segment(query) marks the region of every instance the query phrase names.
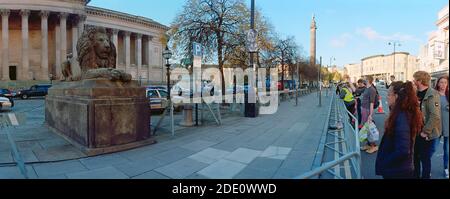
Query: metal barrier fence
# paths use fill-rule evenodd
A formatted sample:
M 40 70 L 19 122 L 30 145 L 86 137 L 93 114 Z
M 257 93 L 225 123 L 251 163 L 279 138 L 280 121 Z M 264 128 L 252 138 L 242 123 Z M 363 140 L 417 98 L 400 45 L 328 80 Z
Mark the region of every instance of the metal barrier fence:
M 335 152 L 334 160 L 327 162 L 322 162 L 321 166 L 295 178 L 298 179 L 309 179 L 322 176 L 324 173 L 331 174 L 334 179 L 361 179 L 361 160 L 358 123 L 358 119 L 346 109 L 344 102 L 341 99 L 337 98 L 335 93 L 333 93 L 328 114 L 325 125 L 325 140 L 327 140 L 328 136 L 331 136 L 331 141 L 325 143 L 324 150 L 328 149 Z M 341 174 L 341 168 L 345 168 L 342 176 Z M 351 124 L 353 120 L 354 125 Z M 325 154 L 324 152 L 322 158 Z

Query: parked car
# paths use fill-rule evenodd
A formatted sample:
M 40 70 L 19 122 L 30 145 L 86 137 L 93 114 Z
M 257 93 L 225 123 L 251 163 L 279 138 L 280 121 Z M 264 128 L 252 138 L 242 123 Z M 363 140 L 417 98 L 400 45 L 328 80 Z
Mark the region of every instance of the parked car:
M 6 89 L 0 88 L 0 97 L 13 98 L 14 96 L 13 92 L 8 89 Z
M 167 87 L 165 86 L 148 86 L 147 89 L 156 89 L 167 90 Z
M 31 97 L 39 97 L 46 96 L 48 93 L 48 89 L 53 85 L 42 84 L 38 85 L 34 85 L 29 88 L 31 89 L 19 91 L 16 96 L 17 97 L 19 97 L 23 99 L 28 99 Z
M 298 83 L 293 80 L 284 80 L 284 82 L 283 84 L 281 80 L 279 80 L 277 86 L 279 91 L 284 90 L 294 90 L 296 88 L 296 84 L 296 83 Z M 284 89 L 283 87 L 284 85 Z
M 165 105 L 167 101 L 168 92 L 167 91 L 163 89 L 159 89 L 147 88 L 146 91 L 146 95 L 147 97 L 150 101 L 150 110 L 153 111 L 163 111 L 165 107 Z M 181 104 L 174 104 L 174 108 L 176 111 L 180 111 L 182 107 Z
M 11 110 L 14 105 L 14 100 L 13 102 L 12 98 L 2 97 L 0 97 L 0 111 L 7 110 Z

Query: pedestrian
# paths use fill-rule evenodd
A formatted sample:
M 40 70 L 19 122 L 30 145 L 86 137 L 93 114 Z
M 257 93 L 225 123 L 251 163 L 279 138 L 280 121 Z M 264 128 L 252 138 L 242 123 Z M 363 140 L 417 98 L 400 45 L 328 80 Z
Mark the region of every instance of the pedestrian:
M 448 144 L 449 138 L 449 89 L 448 84 L 449 76 L 443 76 L 438 79 L 435 89 L 439 92 L 440 96 L 441 115 L 442 131 L 441 129 L 444 142 L 443 148 L 444 152 L 443 160 L 444 162 L 444 174 L 446 178 L 449 178 L 449 172 L 448 168 L 449 160 L 448 158 L 449 154 L 449 142 Z
M 374 106 L 376 100 L 377 93 L 376 89 L 373 84 L 374 78 L 371 76 L 367 76 L 366 81 L 366 88 L 363 93 L 362 95 L 361 106 L 361 121 L 363 125 L 368 122 L 373 122 Z M 366 145 L 361 148 L 363 150 L 370 154 L 374 153 L 379 150 L 376 142 L 369 142 L 368 140 L 367 145 Z
M 418 71 L 413 76 L 415 85 L 417 89 L 417 94 L 420 109 L 424 118 L 424 126 L 420 134 L 416 137 L 416 141 L 414 154 L 415 174 L 415 178 L 430 179 L 431 175 L 431 159 L 436 150 L 437 146 L 439 143 L 439 138 L 441 134 L 441 119 L 440 96 L 438 92 L 432 88 L 429 87 L 431 80 L 431 76 L 426 71 Z
M 390 84 L 386 83 L 386 89 L 389 89 L 390 85 L 394 82 L 395 82 L 395 77 L 396 76 L 392 75 L 390 77 L 390 83 L 388 83 Z
M 346 108 L 350 114 L 349 115 L 349 122 L 352 123 L 353 123 L 352 116 L 350 115 L 353 115 L 355 110 L 355 101 L 352 90 L 350 87 L 350 83 L 344 83 L 340 91 L 340 98 L 343 99 Z
M 355 88 L 354 95 L 356 99 L 356 110 L 358 118 L 359 129 L 361 129 L 363 125 L 361 122 L 362 117 L 361 114 L 361 96 L 364 92 L 366 88 L 365 82 L 363 79 L 359 79 L 357 83 L 357 87 Z
M 376 175 L 381 175 L 385 179 L 401 178 L 402 179 L 410 179 L 414 178 L 414 163 L 413 159 L 414 149 L 414 143 L 417 135 L 421 130 L 423 126 L 423 119 L 419 108 L 419 104 L 412 81 L 404 83 L 400 82 L 392 82 L 387 97 L 388 104 L 391 110 L 385 124 L 385 130 L 379 149 L 376 160 Z

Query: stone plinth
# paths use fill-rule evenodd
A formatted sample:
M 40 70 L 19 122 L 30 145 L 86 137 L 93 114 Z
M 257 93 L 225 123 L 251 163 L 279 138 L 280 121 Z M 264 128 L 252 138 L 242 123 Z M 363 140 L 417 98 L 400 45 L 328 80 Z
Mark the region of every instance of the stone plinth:
M 106 79 L 84 80 L 76 82 L 61 82 L 55 83 L 49 91 L 46 101 L 45 114 L 45 119 L 48 126 L 56 133 L 62 136 L 89 156 L 120 151 L 138 147 L 144 145 L 156 143 L 150 133 L 150 114 L 149 103 L 145 95 L 145 88 L 139 87 L 136 80 L 128 83 L 118 82 L 113 82 Z

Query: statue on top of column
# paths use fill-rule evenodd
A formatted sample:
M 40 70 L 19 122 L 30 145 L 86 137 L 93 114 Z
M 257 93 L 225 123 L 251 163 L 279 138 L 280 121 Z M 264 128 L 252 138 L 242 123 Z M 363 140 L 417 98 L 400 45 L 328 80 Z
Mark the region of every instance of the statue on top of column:
M 106 29 L 101 27 L 86 26 L 82 35 L 78 41 L 77 46 L 78 60 L 81 70 L 81 79 L 89 79 L 106 78 L 112 81 L 119 81 L 128 82 L 132 80 L 132 76 L 124 71 L 116 69 L 116 48 L 106 31 Z

